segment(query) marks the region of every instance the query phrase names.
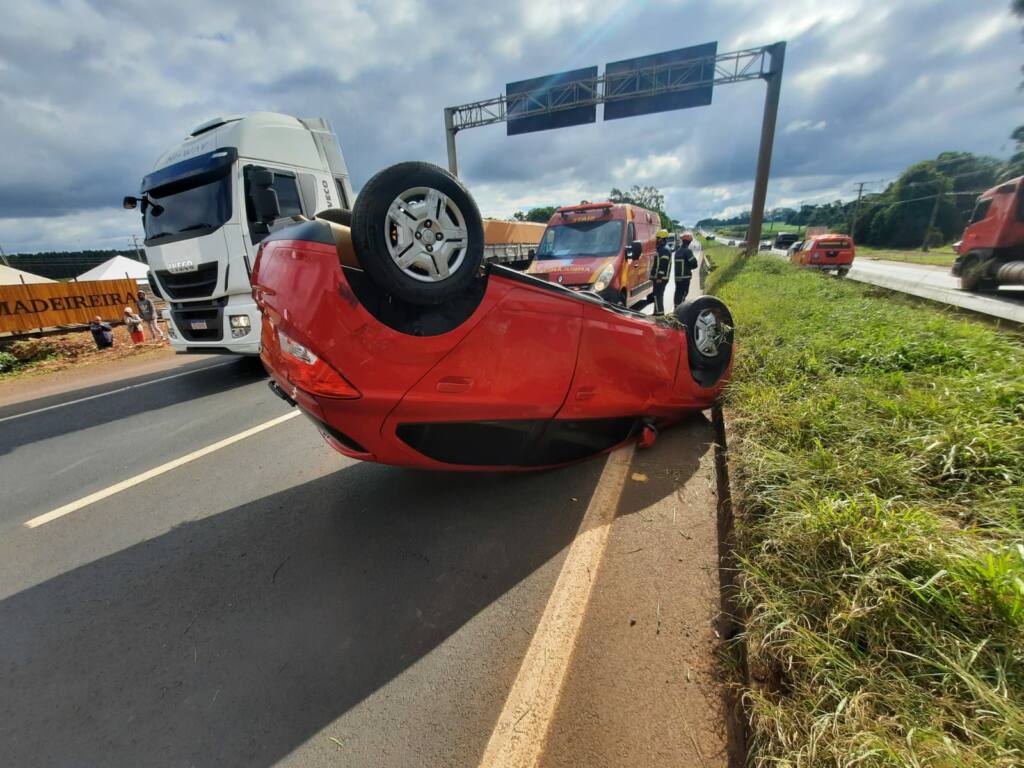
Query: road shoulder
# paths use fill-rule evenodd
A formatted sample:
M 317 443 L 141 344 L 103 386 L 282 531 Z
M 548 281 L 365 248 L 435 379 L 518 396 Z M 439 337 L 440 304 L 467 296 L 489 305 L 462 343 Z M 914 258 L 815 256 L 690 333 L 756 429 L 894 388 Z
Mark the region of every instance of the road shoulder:
M 663 433 L 653 449 L 637 452 L 596 581 L 541 764 L 545 766 L 725 766 L 742 764 L 742 752 L 726 696 L 727 690 L 717 666 L 719 608 L 717 506 L 711 424 L 702 416 Z
M 174 372 L 187 366 L 197 364 L 209 356 L 178 355 L 168 350 L 143 357 L 92 363 L 86 366 L 66 368 L 50 373 L 22 377 L 6 382 L 0 382 L 0 408 L 33 400 L 51 397 L 80 390 L 164 372 Z

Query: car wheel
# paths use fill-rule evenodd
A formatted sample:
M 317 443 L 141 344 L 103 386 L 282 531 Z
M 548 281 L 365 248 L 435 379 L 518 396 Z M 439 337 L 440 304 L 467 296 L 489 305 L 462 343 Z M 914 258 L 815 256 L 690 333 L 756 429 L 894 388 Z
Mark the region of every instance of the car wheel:
M 722 370 L 731 358 L 733 341 L 733 319 L 726 305 L 716 297 L 702 296 L 681 305 L 675 312 L 676 318 L 686 326 L 689 362 L 693 368 Z
M 850 272 L 849 268 L 838 268 L 837 271 L 837 277 L 844 278 Z
M 436 305 L 454 298 L 470 287 L 482 263 L 484 239 L 481 216 L 475 202 L 460 182 L 440 167 L 422 162 L 404 162 L 382 170 L 369 180 L 358 195 L 352 213 L 352 236 L 354 249 L 363 269 L 382 290 L 396 298 L 418 305 Z

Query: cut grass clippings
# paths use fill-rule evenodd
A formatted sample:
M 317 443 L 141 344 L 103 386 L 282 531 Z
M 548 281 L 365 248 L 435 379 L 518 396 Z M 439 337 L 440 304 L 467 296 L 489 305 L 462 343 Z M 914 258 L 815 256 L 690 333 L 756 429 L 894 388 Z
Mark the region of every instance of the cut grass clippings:
M 709 288 L 729 304 L 737 327 L 736 370 L 727 394 L 742 596 L 748 617 L 745 638 L 754 685 L 745 691 L 751 717 L 751 763 L 760 766 L 1022 766 L 1024 761 L 1024 347 L 1019 337 L 939 309 L 888 300 L 864 286 L 799 269 L 772 257 L 739 258 L 733 249 L 714 248 Z

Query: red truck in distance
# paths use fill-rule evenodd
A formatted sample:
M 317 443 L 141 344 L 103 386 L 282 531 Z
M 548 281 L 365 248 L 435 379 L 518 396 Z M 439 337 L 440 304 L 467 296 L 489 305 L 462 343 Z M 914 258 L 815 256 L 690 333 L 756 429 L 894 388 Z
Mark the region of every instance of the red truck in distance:
M 960 278 L 961 289 L 967 291 L 980 291 L 993 290 L 1002 285 L 1024 285 L 1024 176 L 997 185 L 980 195 L 958 248 L 958 256 L 952 267 L 952 273 Z

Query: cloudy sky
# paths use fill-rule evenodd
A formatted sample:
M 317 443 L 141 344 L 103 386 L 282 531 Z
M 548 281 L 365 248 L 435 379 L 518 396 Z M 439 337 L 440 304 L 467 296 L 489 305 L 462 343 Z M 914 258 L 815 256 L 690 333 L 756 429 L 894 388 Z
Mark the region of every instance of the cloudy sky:
M 124 249 L 131 233 L 141 233 L 137 214 L 119 209 L 120 196 L 133 192 L 158 155 L 214 115 L 259 110 L 328 117 L 337 129 L 356 189 L 380 167 L 408 158 L 445 163 L 442 107 L 500 94 L 505 82 L 716 40 L 721 52 L 788 40 L 769 206 L 851 197 L 854 181 L 892 179 L 905 165 L 950 149 L 1009 156 L 1009 132 L 1024 121 L 1024 95 L 1017 89 L 1024 55 L 1020 23 L 1009 14 L 1009 0 L 787 0 L 782 4 L 753 0 L 522 0 L 491 4 L 434 0 L 323 0 L 145 3 L 126 0 L 5 3 L 0 13 L 0 242 L 6 253 L 93 247 Z M 519 208 L 602 198 L 613 185 L 652 184 L 666 192 L 668 212 L 685 222 L 749 208 L 764 90 L 761 82 L 717 88 L 712 106 L 508 138 L 502 125 L 478 128 L 459 134 L 460 171 L 485 215 L 507 216 Z

